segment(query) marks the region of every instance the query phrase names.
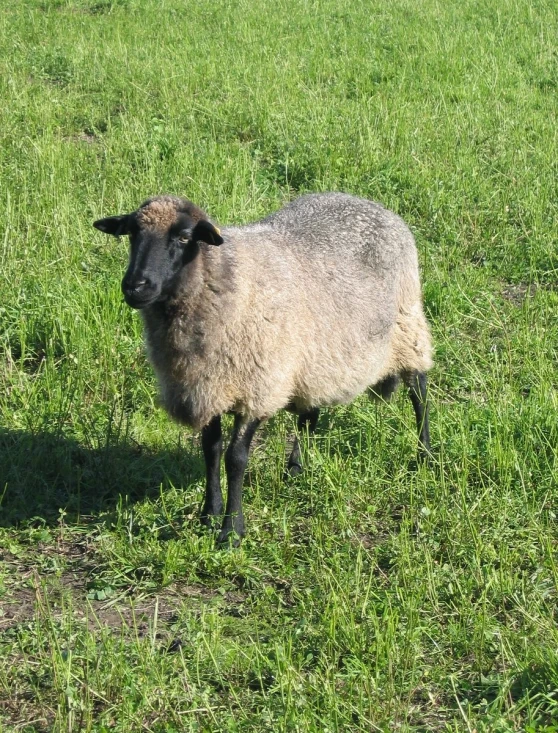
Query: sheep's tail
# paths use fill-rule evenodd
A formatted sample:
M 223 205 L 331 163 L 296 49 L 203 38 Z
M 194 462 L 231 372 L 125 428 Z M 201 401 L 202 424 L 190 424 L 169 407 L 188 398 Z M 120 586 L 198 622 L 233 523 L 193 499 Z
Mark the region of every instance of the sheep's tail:
M 389 375 L 373 386 L 369 388 L 369 394 L 374 399 L 380 399 L 386 401 L 390 400 L 400 383 L 400 377 L 397 375 Z

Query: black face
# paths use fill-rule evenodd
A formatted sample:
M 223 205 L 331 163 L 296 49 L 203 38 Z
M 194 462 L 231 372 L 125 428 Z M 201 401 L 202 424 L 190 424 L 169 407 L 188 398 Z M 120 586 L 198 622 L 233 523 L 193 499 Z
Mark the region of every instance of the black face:
M 140 229 L 133 221 L 129 231 L 130 243 L 129 265 L 122 282 L 122 290 L 127 304 L 134 308 L 141 309 L 159 300 L 168 290 L 182 268 L 185 252 L 188 247 L 195 247 L 195 243 L 191 242 L 192 226 L 173 227 L 168 231 Z
M 128 234 L 130 241 L 130 254 L 128 268 L 122 281 L 122 289 L 126 303 L 135 309 L 141 309 L 167 298 L 178 275 L 186 263 L 192 260 L 198 252 L 198 242 L 202 241 L 217 245 L 223 242 L 218 230 L 207 220 L 194 221 L 188 214 L 178 213 L 176 222 L 168 229 L 149 228 L 139 227 L 135 213 L 119 217 L 111 217 L 95 222 L 94 226 L 104 232 L 115 235 Z

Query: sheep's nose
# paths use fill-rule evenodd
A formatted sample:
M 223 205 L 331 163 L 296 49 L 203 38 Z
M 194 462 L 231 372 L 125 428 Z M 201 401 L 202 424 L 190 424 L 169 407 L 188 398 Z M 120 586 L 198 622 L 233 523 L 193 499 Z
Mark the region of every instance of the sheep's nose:
M 139 293 L 148 288 L 151 284 L 149 280 L 145 278 L 131 280 L 125 279 L 122 284 L 123 290 L 128 293 Z

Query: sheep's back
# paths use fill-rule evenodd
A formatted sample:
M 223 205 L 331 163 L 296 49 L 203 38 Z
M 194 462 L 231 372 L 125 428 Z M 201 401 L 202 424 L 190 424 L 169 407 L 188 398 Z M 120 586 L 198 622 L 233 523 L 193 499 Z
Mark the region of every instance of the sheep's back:
M 262 220 L 261 224 L 265 224 L 287 235 L 292 246 L 311 257 L 323 257 L 338 261 L 342 258 L 355 259 L 365 267 L 377 272 L 383 268 L 391 271 L 402 255 L 415 249 L 414 240 L 407 226 L 399 216 L 375 202 L 342 193 L 326 193 L 304 195 Z
M 341 194 L 305 196 L 255 225 L 224 231 L 227 238 L 232 239 L 239 259 L 240 282 L 258 284 L 251 304 L 259 322 L 257 342 L 270 374 L 270 383 L 283 385 L 281 393 L 290 392 L 290 399 L 302 406 L 346 402 L 383 377 L 389 365 L 392 350 L 391 338 L 399 312 L 406 302 L 421 300 L 416 253 L 412 235 L 399 217 L 376 204 Z M 401 293 L 403 283 L 407 292 Z

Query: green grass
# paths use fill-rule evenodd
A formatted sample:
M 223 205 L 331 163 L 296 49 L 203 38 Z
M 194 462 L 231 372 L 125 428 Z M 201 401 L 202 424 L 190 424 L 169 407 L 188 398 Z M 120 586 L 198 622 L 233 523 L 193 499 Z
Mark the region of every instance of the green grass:
M 439 731 L 552 733 L 558 729 L 558 380 L 558 145 L 558 8 L 549 0 L 399 0 L 377 4 L 358 0 L 232 0 L 24 0 L 0 3 L 0 623 L 0 729 L 7 731 Z M 307 473 L 284 484 L 285 442 L 294 430 L 290 416 L 278 415 L 265 426 L 252 455 L 245 493 L 248 536 L 239 551 L 217 551 L 195 519 L 204 488 L 199 439 L 171 424 L 157 407 L 154 378 L 144 359 L 139 318 L 122 303 L 119 287 L 127 256 L 125 242 L 109 242 L 90 226 L 95 217 L 129 211 L 152 193 L 186 194 L 221 223 L 246 222 L 271 211 L 301 191 L 343 190 L 381 201 L 401 214 L 416 233 L 436 351 L 431 393 L 435 468 L 409 470 L 416 444 L 411 408 L 402 392 L 390 406 L 364 400 L 322 414 L 317 437 L 305 445 Z

